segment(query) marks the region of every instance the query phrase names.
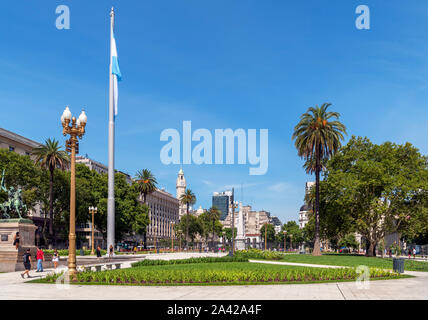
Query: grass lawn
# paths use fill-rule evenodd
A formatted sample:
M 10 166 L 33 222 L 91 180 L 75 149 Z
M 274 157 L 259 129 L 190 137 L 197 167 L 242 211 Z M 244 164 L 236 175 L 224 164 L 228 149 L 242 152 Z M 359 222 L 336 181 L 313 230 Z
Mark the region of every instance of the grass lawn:
M 239 285 L 262 284 L 291 284 L 348 281 L 355 281 L 357 275 L 354 268 L 333 269 L 301 267 L 263 264 L 244 262 L 218 262 L 216 263 L 200 263 L 145 266 L 98 272 L 84 272 L 78 273 L 78 280 L 74 284 L 115 285 L 209 285 Z M 407 277 L 391 273 L 385 270 L 377 269 L 370 269 L 370 276 L 372 280 L 393 279 Z M 31 281 L 39 283 L 55 283 L 57 275 Z
M 392 269 L 393 265 L 392 258 L 368 257 L 358 255 L 338 254 L 325 254 L 321 256 L 313 256 L 309 254 L 300 254 L 298 255 L 286 255 L 279 261 L 302 263 L 326 265 L 357 267 L 359 265 L 365 265 L 369 267 Z M 405 259 L 404 269 L 410 271 L 423 271 L 428 272 L 428 262 L 416 261 L 409 259 Z

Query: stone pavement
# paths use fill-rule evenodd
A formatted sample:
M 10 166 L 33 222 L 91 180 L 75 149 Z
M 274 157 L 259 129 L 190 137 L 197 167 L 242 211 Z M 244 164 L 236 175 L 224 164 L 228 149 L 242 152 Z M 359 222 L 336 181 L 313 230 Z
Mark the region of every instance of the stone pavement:
M 141 299 L 148 300 L 164 299 L 169 300 L 282 300 L 298 300 L 302 299 L 315 300 L 395 299 L 414 300 L 428 300 L 428 272 L 405 272 L 415 276 L 415 278 L 392 280 L 383 280 L 369 281 L 369 288 L 359 288 L 355 282 L 346 282 L 315 284 L 274 285 L 232 286 L 175 286 L 171 287 L 163 286 L 156 287 L 136 286 L 106 286 L 84 285 L 57 286 L 52 284 L 40 284 L 28 283 L 20 277 L 19 272 L 0 274 L 0 299 L 4 300 L 17 299 L 49 299 L 54 300 L 59 299 L 86 300 L 90 299 L 137 300 Z M 169 254 L 150 255 L 150 259 L 172 259 L 202 256 L 219 256 L 219 254 L 207 253 L 175 253 Z M 40 274 L 32 271 L 31 275 L 43 276 L 46 272 Z M 125 263 L 130 265 L 131 261 Z

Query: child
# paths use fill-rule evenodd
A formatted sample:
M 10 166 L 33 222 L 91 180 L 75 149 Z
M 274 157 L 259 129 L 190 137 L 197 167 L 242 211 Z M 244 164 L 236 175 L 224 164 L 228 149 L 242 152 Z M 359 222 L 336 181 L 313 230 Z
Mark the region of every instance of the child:
M 56 269 L 59 261 L 59 255 L 57 251 L 57 249 L 55 249 L 54 252 L 52 260 L 54 264 L 54 268 Z

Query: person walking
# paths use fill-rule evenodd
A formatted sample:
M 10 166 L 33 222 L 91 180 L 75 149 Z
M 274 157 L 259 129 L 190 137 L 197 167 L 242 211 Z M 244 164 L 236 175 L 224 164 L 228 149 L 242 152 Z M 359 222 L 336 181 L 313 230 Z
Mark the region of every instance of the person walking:
M 25 270 L 24 272 L 20 274 L 23 279 L 24 277 L 24 275 L 27 274 L 27 278 L 31 278 L 29 272 L 31 269 L 31 263 L 32 261 L 31 256 L 30 249 L 27 249 L 25 254 L 23 256 L 23 262 Z
M 100 258 L 101 256 L 101 250 L 99 246 L 97 246 L 96 251 L 97 258 Z
M 43 250 L 37 247 L 36 246 L 37 250 L 36 256 L 37 264 L 37 271 L 35 272 L 43 272 L 43 266 L 42 262 L 44 261 L 44 254 Z
M 109 257 L 113 257 L 114 250 L 113 245 L 110 245 L 109 250 Z
M 413 248 L 413 257 L 415 260 L 416 256 L 416 248 Z
M 59 255 L 57 249 L 55 249 L 53 255 L 52 260 L 54 264 L 54 268 L 56 269 L 58 265 L 59 259 Z
M 15 245 L 15 247 L 18 251 L 20 241 L 20 237 L 19 232 L 16 232 L 15 236 L 14 237 L 13 245 Z
M 412 252 L 411 248 L 410 247 L 408 250 L 408 257 L 410 260 Z

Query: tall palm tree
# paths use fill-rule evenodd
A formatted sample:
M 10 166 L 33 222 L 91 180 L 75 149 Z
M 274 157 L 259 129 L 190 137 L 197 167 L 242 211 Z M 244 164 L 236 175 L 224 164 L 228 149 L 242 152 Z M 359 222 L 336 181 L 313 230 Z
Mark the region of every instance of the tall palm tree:
M 327 159 L 336 152 L 341 146 L 341 140 L 343 140 L 343 134 L 346 134 L 346 126 L 337 120 L 341 115 L 336 112 L 328 112 L 329 103 L 325 103 L 320 107 L 317 106 L 308 108 L 307 112 L 302 115 L 299 122 L 295 127 L 292 139 L 295 139 L 295 146 L 298 151 L 298 155 L 306 160 L 315 159 L 316 190 L 315 211 L 315 234 L 313 255 L 321 255 L 320 247 L 319 224 L 319 189 L 320 175 L 322 159 Z
M 49 170 L 50 177 L 49 182 L 49 236 L 51 243 L 55 242 L 54 236 L 53 223 L 53 195 L 54 175 L 54 171 L 56 168 L 64 170 L 68 167 L 70 159 L 66 151 L 62 150 L 57 140 L 48 138 L 45 142 L 45 144 L 39 147 L 33 149 L 33 154 L 35 157 L 35 163 L 39 165 L 42 168 Z
M 208 211 L 207 213 L 210 221 L 212 222 L 212 247 L 214 251 L 214 245 L 215 227 L 215 223 L 218 219 L 219 220 L 221 212 L 220 211 L 216 206 L 212 206 Z
M 148 194 L 150 194 L 156 190 L 157 186 L 157 181 L 151 171 L 147 169 L 143 169 L 138 171 L 135 178 L 138 184 L 138 188 L 139 192 L 143 195 L 143 203 L 146 204 L 146 199 Z
M 186 248 L 188 248 L 189 225 L 189 209 L 190 205 L 192 205 L 196 202 L 196 198 L 195 194 L 190 190 L 192 189 L 186 189 L 185 193 L 181 195 L 180 199 L 181 203 L 186 205 L 186 217 L 187 215 L 186 222 Z
M 305 162 L 303 166 L 307 174 L 312 174 L 316 172 L 316 159 L 313 157 L 309 157 Z M 320 169 L 321 171 L 325 171 L 328 158 L 322 158 L 320 162 Z
M 137 183 L 138 183 L 138 189 L 141 194 L 142 194 L 143 198 L 143 203 L 146 204 L 147 199 L 147 195 L 152 193 L 156 190 L 157 186 L 157 181 L 151 171 L 147 169 L 143 169 L 138 171 L 135 178 Z M 146 250 L 147 246 L 146 242 L 147 238 L 147 233 L 145 230 L 143 234 L 144 242 L 144 247 Z

